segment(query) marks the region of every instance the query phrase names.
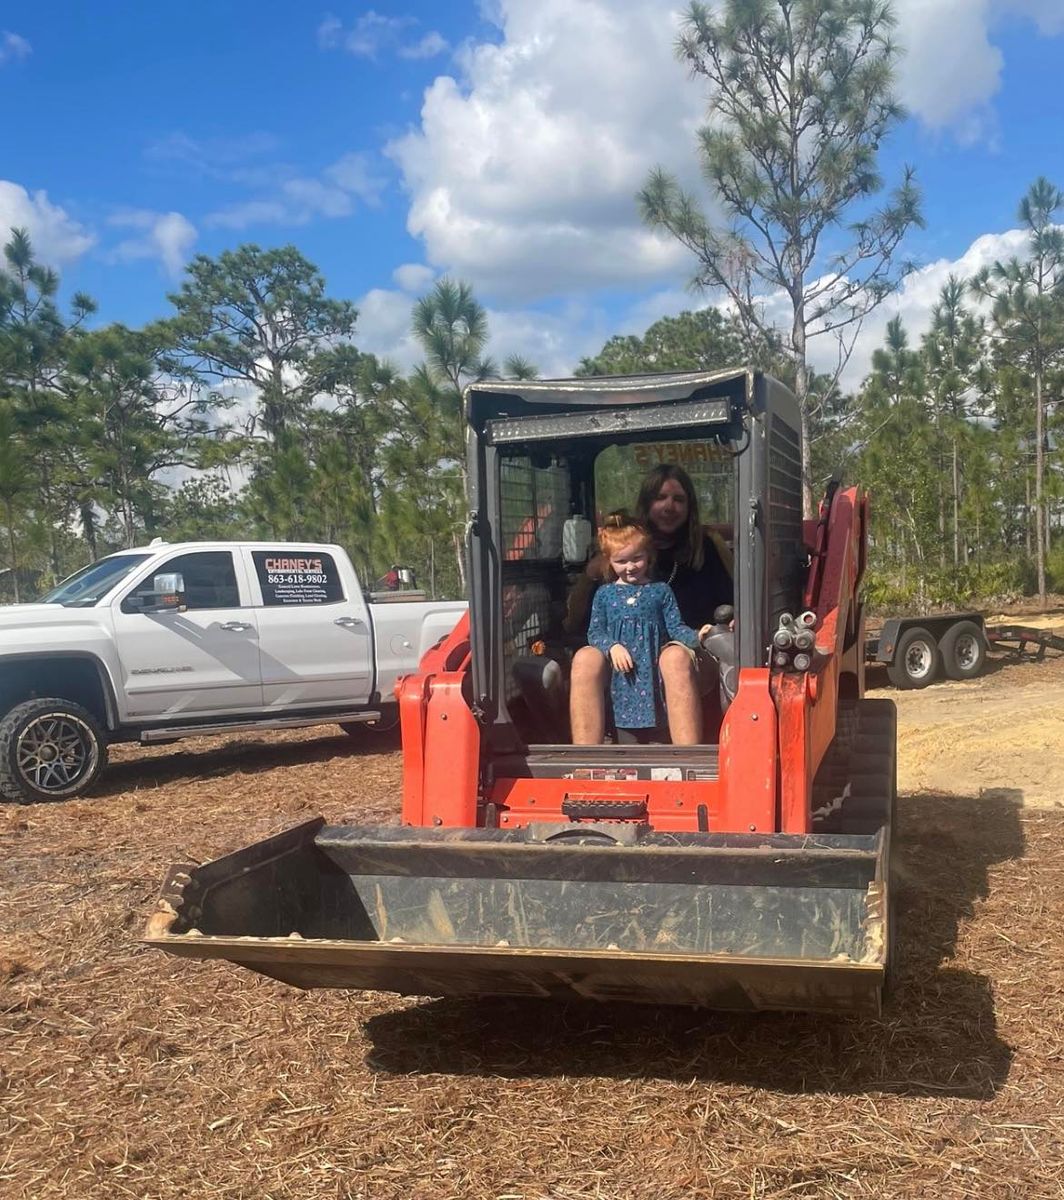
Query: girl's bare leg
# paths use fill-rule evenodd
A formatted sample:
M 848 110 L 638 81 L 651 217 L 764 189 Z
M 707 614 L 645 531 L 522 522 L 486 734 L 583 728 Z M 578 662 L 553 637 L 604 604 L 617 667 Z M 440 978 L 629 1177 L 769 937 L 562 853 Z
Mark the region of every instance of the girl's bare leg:
M 609 676 L 609 667 L 605 656 L 592 646 L 584 646 L 577 651 L 572 662 L 570 689 L 570 714 L 573 745 L 594 745 L 603 743 L 605 733 L 605 690 Z

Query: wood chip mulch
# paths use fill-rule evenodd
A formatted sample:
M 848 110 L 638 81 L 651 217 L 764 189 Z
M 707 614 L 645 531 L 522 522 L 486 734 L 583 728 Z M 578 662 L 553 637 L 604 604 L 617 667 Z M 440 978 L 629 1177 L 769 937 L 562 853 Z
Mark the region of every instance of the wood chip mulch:
M 397 752 L 318 731 L 277 738 L 123 750 L 96 796 L 61 805 L 0 808 L 0 1195 L 6 1200 L 244 1197 L 269 1200 L 644 1200 L 811 1197 L 1058 1197 L 1064 1187 L 1064 812 L 1022 809 L 1002 799 L 925 795 L 900 799 L 900 974 L 889 1012 L 878 1021 L 487 1000 L 479 1002 L 403 999 L 380 993 L 302 992 L 227 965 L 179 962 L 137 944 L 167 864 L 209 858 L 322 813 L 329 819 L 397 820 L 401 765 Z

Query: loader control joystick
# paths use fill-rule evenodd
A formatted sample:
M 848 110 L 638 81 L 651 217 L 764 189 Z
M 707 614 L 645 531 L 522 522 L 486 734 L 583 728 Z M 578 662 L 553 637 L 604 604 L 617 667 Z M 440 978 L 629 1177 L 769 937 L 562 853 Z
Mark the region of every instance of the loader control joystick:
M 737 673 L 735 635 L 732 626 L 734 619 L 734 609 L 732 605 L 723 604 L 716 607 L 713 616 L 713 623 L 702 640 L 703 648 L 718 662 L 720 677 L 720 695 L 722 710 L 726 712 L 735 695 L 737 684 Z

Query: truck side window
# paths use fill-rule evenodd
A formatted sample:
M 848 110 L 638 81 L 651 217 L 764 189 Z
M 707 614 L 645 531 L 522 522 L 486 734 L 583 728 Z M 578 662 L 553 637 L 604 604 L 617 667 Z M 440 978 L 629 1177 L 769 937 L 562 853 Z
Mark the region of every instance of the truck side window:
M 178 574 L 183 577 L 185 604 L 188 610 L 222 609 L 240 607 L 239 589 L 231 551 L 201 551 L 178 556 L 163 563 L 123 601 L 123 611 L 138 611 L 137 605 L 128 603 L 133 598 L 152 594 L 154 590 L 154 579 L 157 574 Z
M 300 551 L 282 547 L 275 550 L 253 550 L 252 557 L 261 590 L 264 607 L 322 605 L 342 602 L 344 598 L 343 587 L 334 557 L 319 551 Z

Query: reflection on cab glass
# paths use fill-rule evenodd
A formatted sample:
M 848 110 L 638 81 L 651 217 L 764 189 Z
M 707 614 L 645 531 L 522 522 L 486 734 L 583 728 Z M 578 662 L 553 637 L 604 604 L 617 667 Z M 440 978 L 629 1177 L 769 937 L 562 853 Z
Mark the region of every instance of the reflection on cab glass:
M 98 602 L 139 565 L 151 556 L 146 554 L 122 554 L 108 557 L 86 566 L 40 598 L 40 603 L 58 604 L 70 607 L 88 607 Z
M 734 510 L 735 465 L 733 455 L 727 446 L 711 439 L 655 441 L 623 446 L 609 446 L 598 455 L 595 462 L 595 495 L 598 520 L 617 509 L 633 512 L 640 488 L 647 473 L 662 464 L 681 466 L 691 478 L 698 498 L 701 520 L 707 523 L 731 523 Z

